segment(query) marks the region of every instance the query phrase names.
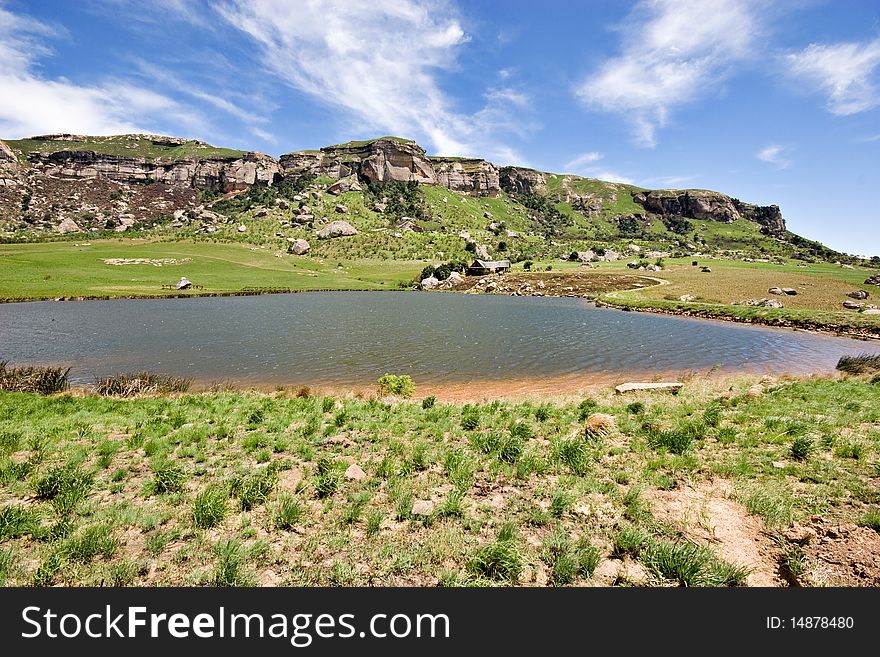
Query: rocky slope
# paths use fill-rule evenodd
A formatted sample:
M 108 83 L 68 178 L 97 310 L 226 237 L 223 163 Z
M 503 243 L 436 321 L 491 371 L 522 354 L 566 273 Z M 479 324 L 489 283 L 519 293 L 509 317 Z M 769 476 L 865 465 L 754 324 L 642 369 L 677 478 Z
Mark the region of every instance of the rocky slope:
M 217 148 L 198 141 L 151 135 L 100 137 L 59 134 L 0 143 L 0 229 L 13 233 L 32 231 L 124 230 L 165 220 L 178 228 L 188 218 L 206 216 L 216 224 L 206 203 L 223 193 L 229 198 L 255 185 L 269 187 L 299 179 L 304 174 L 316 175 L 331 194 L 357 192 L 363 199 L 367 189 L 395 182 L 415 182 L 473 198 L 502 198 L 514 216 L 528 217 L 527 222 L 513 227 L 486 218 L 474 208 L 463 228 L 482 230 L 489 224 L 489 237 L 524 231 L 531 234 L 559 235 L 570 242 L 626 237 L 621 226 L 660 230 L 644 238 L 663 237 L 666 230 L 660 221 L 673 217 L 726 224 L 746 222 L 770 237 L 784 238 L 787 232 L 779 207 L 750 205 L 720 193 L 703 190 L 652 190 L 569 175 L 552 174 L 521 167 L 497 166 L 483 159 L 429 156 L 412 140 L 388 137 L 324 147 L 319 150 L 288 153 L 277 159 L 265 154 Z M 441 208 L 431 224 L 402 223 L 410 228 L 443 232 L 444 218 Z M 381 214 L 388 203 L 376 202 L 371 211 Z M 401 223 L 400 216 L 388 220 Z M 296 216 L 310 216 L 307 210 Z

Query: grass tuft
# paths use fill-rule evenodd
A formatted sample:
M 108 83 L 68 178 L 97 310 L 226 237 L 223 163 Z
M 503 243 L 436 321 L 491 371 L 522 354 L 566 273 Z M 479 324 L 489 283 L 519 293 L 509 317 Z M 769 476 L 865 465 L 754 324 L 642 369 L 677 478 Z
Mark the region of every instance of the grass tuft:
M 144 371 L 139 373 L 127 374 L 118 374 L 105 377 L 96 377 L 94 384 L 97 394 L 104 396 L 132 397 L 138 395 L 180 393 L 188 391 L 192 383 L 192 379 L 165 374 Z
M 0 391 L 19 392 L 30 392 L 47 395 L 65 391 L 69 388 L 69 374 L 70 368 L 48 367 L 9 367 L 8 361 L 0 360 Z

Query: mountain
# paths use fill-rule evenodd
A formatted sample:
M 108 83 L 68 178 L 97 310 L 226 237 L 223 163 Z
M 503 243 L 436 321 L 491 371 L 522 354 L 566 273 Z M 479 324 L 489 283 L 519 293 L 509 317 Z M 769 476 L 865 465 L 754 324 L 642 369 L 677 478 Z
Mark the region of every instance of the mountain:
M 232 239 L 281 246 L 296 239 L 315 237 L 315 231 L 334 220 L 347 220 L 359 234 L 312 251 L 329 257 L 436 258 L 468 257 L 468 251 L 488 257 L 500 254 L 520 259 L 580 251 L 621 251 L 631 243 L 662 252 L 726 251 L 745 256 L 835 257 L 840 255 L 789 232 L 778 206 L 757 206 L 710 190 L 650 190 L 630 185 L 511 166 L 497 166 L 484 159 L 430 156 L 412 140 L 389 136 L 285 154 L 277 159 L 265 154 L 215 147 L 200 141 L 152 135 L 88 136 L 57 134 L 0 142 L 0 228 L 8 241 L 42 238 L 58 233 L 156 231 L 187 238 Z

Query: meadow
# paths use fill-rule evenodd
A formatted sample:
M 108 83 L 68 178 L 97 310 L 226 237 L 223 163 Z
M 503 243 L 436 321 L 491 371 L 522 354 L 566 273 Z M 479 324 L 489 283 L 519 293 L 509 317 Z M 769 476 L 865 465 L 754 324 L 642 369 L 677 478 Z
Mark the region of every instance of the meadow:
M 453 403 L 413 393 L 411 382 L 386 377 L 376 394 L 330 396 L 304 387 L 267 393 L 227 390 L 111 398 L 80 390 L 47 396 L 0 391 L 0 582 L 6 585 L 170 586 L 179 585 L 669 586 L 880 585 L 880 375 L 869 374 L 810 379 L 690 378 L 678 395 L 639 393 L 617 395 L 607 386 L 586 388 L 578 395 L 468 400 Z

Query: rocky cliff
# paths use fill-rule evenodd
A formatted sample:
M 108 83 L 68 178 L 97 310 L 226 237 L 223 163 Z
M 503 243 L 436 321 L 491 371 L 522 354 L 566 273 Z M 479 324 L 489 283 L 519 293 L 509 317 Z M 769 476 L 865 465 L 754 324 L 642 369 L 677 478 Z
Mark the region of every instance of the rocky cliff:
M 547 189 L 546 180 L 543 173 L 535 170 L 521 167 L 506 166 L 499 169 L 499 175 L 500 185 L 503 190 L 509 193 L 545 193 Z
M 757 206 L 745 203 L 720 193 L 704 190 L 656 190 L 658 191 L 632 192 L 633 200 L 644 207 L 648 212 L 660 215 L 672 215 L 706 221 L 732 222 L 741 218 L 759 223 L 769 234 L 782 234 L 785 230 L 785 224 L 778 206 Z
M 496 197 L 501 189 L 498 169 L 491 163 L 483 159 L 443 157 L 433 156 L 429 160 L 435 171 L 437 183 L 453 191 L 470 195 Z
M 200 141 L 152 135 L 125 135 L 104 137 L 58 134 L 0 143 L 0 228 L 11 231 L 26 228 L 41 230 L 113 228 L 123 230 L 140 223 L 198 213 L 206 191 L 212 195 L 234 193 L 256 185 L 270 185 L 306 174 L 376 184 L 412 181 L 428 185 L 441 185 L 453 192 L 476 197 L 494 197 L 504 192 L 513 196 L 524 194 L 543 195 L 550 205 L 564 203 L 576 217 L 610 219 L 614 223 L 621 217 L 633 217 L 640 221 L 655 216 L 679 216 L 704 221 L 731 222 L 741 218 L 759 224 L 764 232 L 777 237 L 785 234 L 785 223 L 777 206 L 753 206 L 720 193 L 702 190 L 650 190 L 575 176 L 551 174 L 523 167 L 497 166 L 480 158 L 429 157 L 415 141 L 392 137 L 344 143 L 315 150 L 289 153 L 277 159 L 264 154 L 217 148 Z
M 385 137 L 361 142 L 355 142 L 325 147 L 317 151 L 303 151 L 281 155 L 280 163 L 286 174 L 309 173 L 337 178 L 347 177 L 353 174 L 362 180 L 374 183 L 405 182 L 414 181 L 426 184 L 436 184 L 435 172 L 423 149 L 414 142 L 392 137 Z

